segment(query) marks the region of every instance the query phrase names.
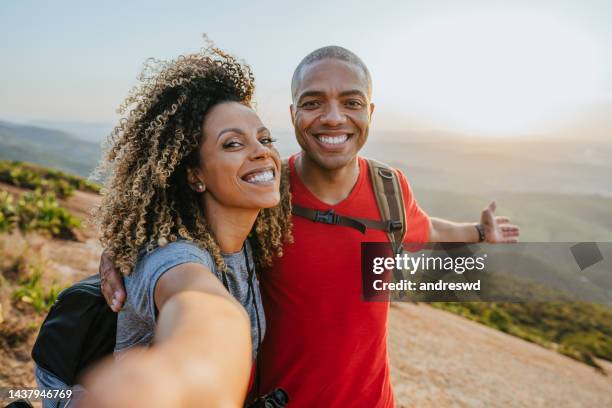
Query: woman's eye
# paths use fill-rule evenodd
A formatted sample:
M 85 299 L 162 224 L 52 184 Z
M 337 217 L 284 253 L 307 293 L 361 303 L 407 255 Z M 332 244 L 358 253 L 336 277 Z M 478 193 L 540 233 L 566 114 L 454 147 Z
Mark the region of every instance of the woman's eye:
M 233 148 L 241 146 L 241 144 L 239 142 L 235 141 L 228 141 L 222 146 L 225 148 Z

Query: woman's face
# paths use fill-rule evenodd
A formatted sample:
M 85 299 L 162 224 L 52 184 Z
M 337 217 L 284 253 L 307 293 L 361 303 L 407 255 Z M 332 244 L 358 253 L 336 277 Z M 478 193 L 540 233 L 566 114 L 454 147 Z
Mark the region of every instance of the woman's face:
M 200 167 L 194 172 L 199 180 L 203 182 L 204 194 L 208 194 L 210 198 L 227 207 L 251 209 L 259 209 L 273 207 L 280 201 L 280 158 L 273 144 L 273 140 L 269 130 L 264 126 L 258 116 L 251 108 L 236 102 L 226 102 L 213 107 L 206 116 L 203 125 L 203 138 L 200 148 Z

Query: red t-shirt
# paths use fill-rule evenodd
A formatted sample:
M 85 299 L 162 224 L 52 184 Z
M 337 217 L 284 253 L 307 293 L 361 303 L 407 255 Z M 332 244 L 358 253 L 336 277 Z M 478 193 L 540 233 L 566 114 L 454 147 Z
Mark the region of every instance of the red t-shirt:
M 289 394 L 289 407 L 342 407 L 393 407 L 394 403 L 387 350 L 387 332 L 388 302 L 364 302 L 362 296 L 360 242 L 389 242 L 384 232 L 370 229 L 364 234 L 352 228 L 314 222 L 301 217 L 293 217 L 293 229 L 294 243 L 286 246 L 283 257 L 277 261 L 272 269 L 263 273 L 260 280 L 263 302 L 267 319 L 267 329 L 260 352 L 260 392 L 267 392 L 276 387 L 283 387 Z M 380 219 L 366 160 L 359 157 L 360 175 L 349 196 L 338 204 L 331 206 L 320 201 L 304 186 L 295 170 L 295 155 L 290 160 L 292 203 L 310 208 L 322 210 L 334 209 L 339 214 L 355 217 Z M 399 171 L 406 209 L 407 223 L 407 242 L 426 242 L 428 238 L 429 218 L 418 205 L 404 176 Z

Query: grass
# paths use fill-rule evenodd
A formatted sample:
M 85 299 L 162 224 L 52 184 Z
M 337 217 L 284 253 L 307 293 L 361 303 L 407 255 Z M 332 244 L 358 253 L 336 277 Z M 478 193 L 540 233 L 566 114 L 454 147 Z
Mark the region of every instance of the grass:
M 0 244 L 0 252 L 3 256 L 0 263 L 0 283 L 4 294 L 11 298 L 15 306 L 19 306 L 23 310 L 31 309 L 38 314 L 46 313 L 54 303 L 63 287 L 57 284 L 55 272 L 50 271 L 48 262 L 41 245 L 43 237 L 32 237 L 33 241 L 13 234 L 11 238 L 5 237 Z

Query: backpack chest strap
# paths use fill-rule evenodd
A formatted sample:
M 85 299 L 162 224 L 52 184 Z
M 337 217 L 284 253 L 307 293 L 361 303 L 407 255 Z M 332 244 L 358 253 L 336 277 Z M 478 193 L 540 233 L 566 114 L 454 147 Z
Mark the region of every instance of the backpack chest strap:
M 386 233 L 391 233 L 402 229 L 403 225 L 401 220 L 391 220 L 383 221 L 361 218 L 350 217 L 336 213 L 333 209 L 326 211 L 317 210 L 293 204 L 292 209 L 292 214 L 298 216 L 317 222 L 333 225 L 340 225 L 355 229 L 362 233 L 366 232 L 368 228 L 383 231 Z

